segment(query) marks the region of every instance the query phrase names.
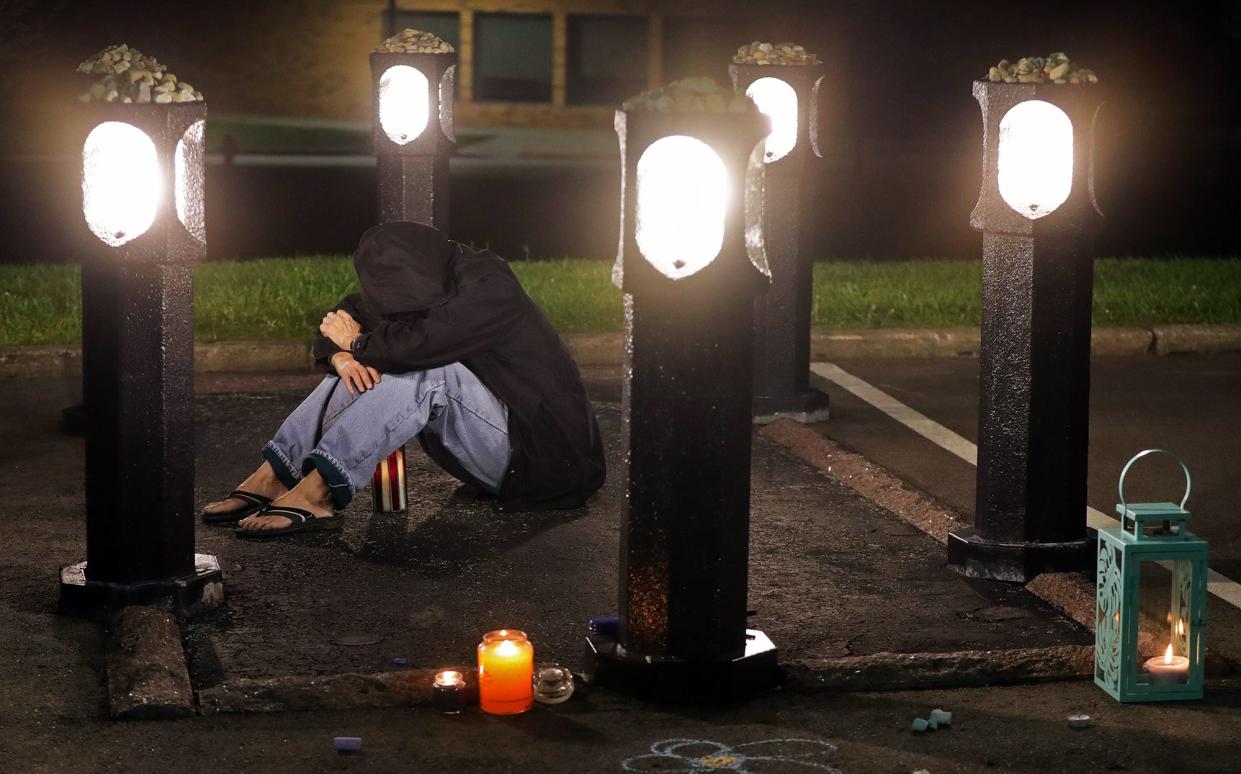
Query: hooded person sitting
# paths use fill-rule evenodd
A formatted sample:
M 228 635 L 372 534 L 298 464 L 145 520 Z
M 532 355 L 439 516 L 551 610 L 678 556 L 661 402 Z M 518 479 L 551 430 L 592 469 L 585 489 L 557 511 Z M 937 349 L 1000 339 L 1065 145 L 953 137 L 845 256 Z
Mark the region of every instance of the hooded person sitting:
M 505 260 L 488 250 L 477 251 L 450 240 L 433 227 L 395 221 L 372 228 L 363 235 L 353 259 L 362 292 L 349 295 L 324 317 L 312 351 L 328 375 L 289 416 L 261 451 L 264 462 L 225 499 L 207 505 L 201 517 L 205 523 L 237 523 L 239 537 L 270 537 L 340 526 L 337 514 L 367 484 L 377 463 L 416 435 L 427 454 L 450 474 L 493 495 L 505 511 L 576 508 L 601 487 L 605 477 L 604 456 L 596 420 L 577 367 L 542 311 L 526 294 Z

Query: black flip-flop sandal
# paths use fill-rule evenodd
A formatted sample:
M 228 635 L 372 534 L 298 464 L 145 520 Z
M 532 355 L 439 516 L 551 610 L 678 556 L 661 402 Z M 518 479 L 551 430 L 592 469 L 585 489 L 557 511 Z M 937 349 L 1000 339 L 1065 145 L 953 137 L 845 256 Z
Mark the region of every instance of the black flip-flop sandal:
M 280 506 L 267 506 L 256 515 L 271 516 L 280 516 L 289 519 L 292 523 L 286 527 L 269 529 L 248 529 L 240 528 L 234 531 L 237 537 L 249 539 L 263 539 L 294 534 L 340 529 L 341 518 L 334 516 L 319 517 L 309 511 L 297 508 Z
M 271 503 L 271 498 L 239 490 L 233 490 L 226 499 L 239 499 L 243 501 L 243 505 L 233 510 L 213 513 L 202 512 L 201 517 L 202 524 L 214 525 L 235 523 L 257 513 Z

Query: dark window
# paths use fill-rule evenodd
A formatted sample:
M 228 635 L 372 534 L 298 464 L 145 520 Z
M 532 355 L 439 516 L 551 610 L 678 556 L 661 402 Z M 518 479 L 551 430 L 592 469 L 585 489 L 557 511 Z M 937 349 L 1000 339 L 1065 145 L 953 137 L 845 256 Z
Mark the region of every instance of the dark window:
M 567 22 L 567 60 L 566 101 L 570 104 L 602 104 L 617 103 L 644 90 L 647 86 L 648 40 L 647 31 L 648 23 L 645 17 L 621 16 L 589 16 L 569 15 Z
M 552 91 L 552 17 L 545 14 L 480 13 L 475 15 L 474 92 L 476 100 L 515 102 L 550 102 Z
M 723 87 L 730 83 L 727 68 L 739 47 L 756 39 L 763 40 L 767 38 L 756 37 L 754 25 L 742 19 L 695 17 L 667 17 L 664 22 L 663 35 L 663 73 L 665 82 L 669 82 L 690 76 L 710 76 Z
M 389 36 L 408 28 L 420 31 L 430 32 L 450 44 L 456 49 L 459 48 L 460 30 L 459 15 L 453 12 L 424 12 L 396 11 L 395 16 L 395 29 L 389 31 Z M 385 13 L 385 20 L 389 15 Z

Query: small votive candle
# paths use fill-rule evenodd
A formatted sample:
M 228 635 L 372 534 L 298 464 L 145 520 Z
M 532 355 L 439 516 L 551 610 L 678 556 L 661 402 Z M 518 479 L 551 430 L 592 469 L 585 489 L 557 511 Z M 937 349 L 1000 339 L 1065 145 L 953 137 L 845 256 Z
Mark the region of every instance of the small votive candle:
M 530 709 L 533 702 L 533 664 L 534 648 L 523 631 L 502 629 L 486 633 L 478 647 L 479 693 L 480 706 L 486 713 L 501 715 L 522 713 Z
M 1189 659 L 1184 656 L 1173 656 L 1172 644 L 1169 644 L 1163 656 L 1150 658 L 1145 662 L 1144 669 L 1149 675 L 1149 681 L 1151 685 L 1175 685 L 1188 683 L 1189 667 Z
M 446 670 L 437 673 L 433 684 L 433 705 L 440 712 L 446 714 L 458 714 L 466 707 L 466 689 L 464 677 L 460 671 Z

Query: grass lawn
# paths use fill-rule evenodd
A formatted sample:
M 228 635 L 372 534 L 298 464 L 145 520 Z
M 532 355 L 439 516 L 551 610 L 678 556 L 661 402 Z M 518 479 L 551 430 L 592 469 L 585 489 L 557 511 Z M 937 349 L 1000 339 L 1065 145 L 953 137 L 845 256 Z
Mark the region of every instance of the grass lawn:
M 196 268 L 196 333 L 199 340 L 303 339 L 312 335 L 324 311 L 356 286 L 351 262 L 340 255 L 199 264 Z M 836 329 L 977 326 L 979 319 L 979 264 L 967 261 L 904 261 L 900 262 L 829 262 L 815 265 L 813 324 Z M 1101 259 L 1096 262 L 1094 316 L 1095 324 L 1144 326 L 1174 323 L 1241 324 L 1241 259 Z M 0 346 L 75 343 L 80 339 L 79 276 L 75 266 L 0 266 Z M 611 263 L 577 260 L 512 263 L 524 286 L 562 333 L 589 333 L 621 330 L 621 298 L 610 282 Z

